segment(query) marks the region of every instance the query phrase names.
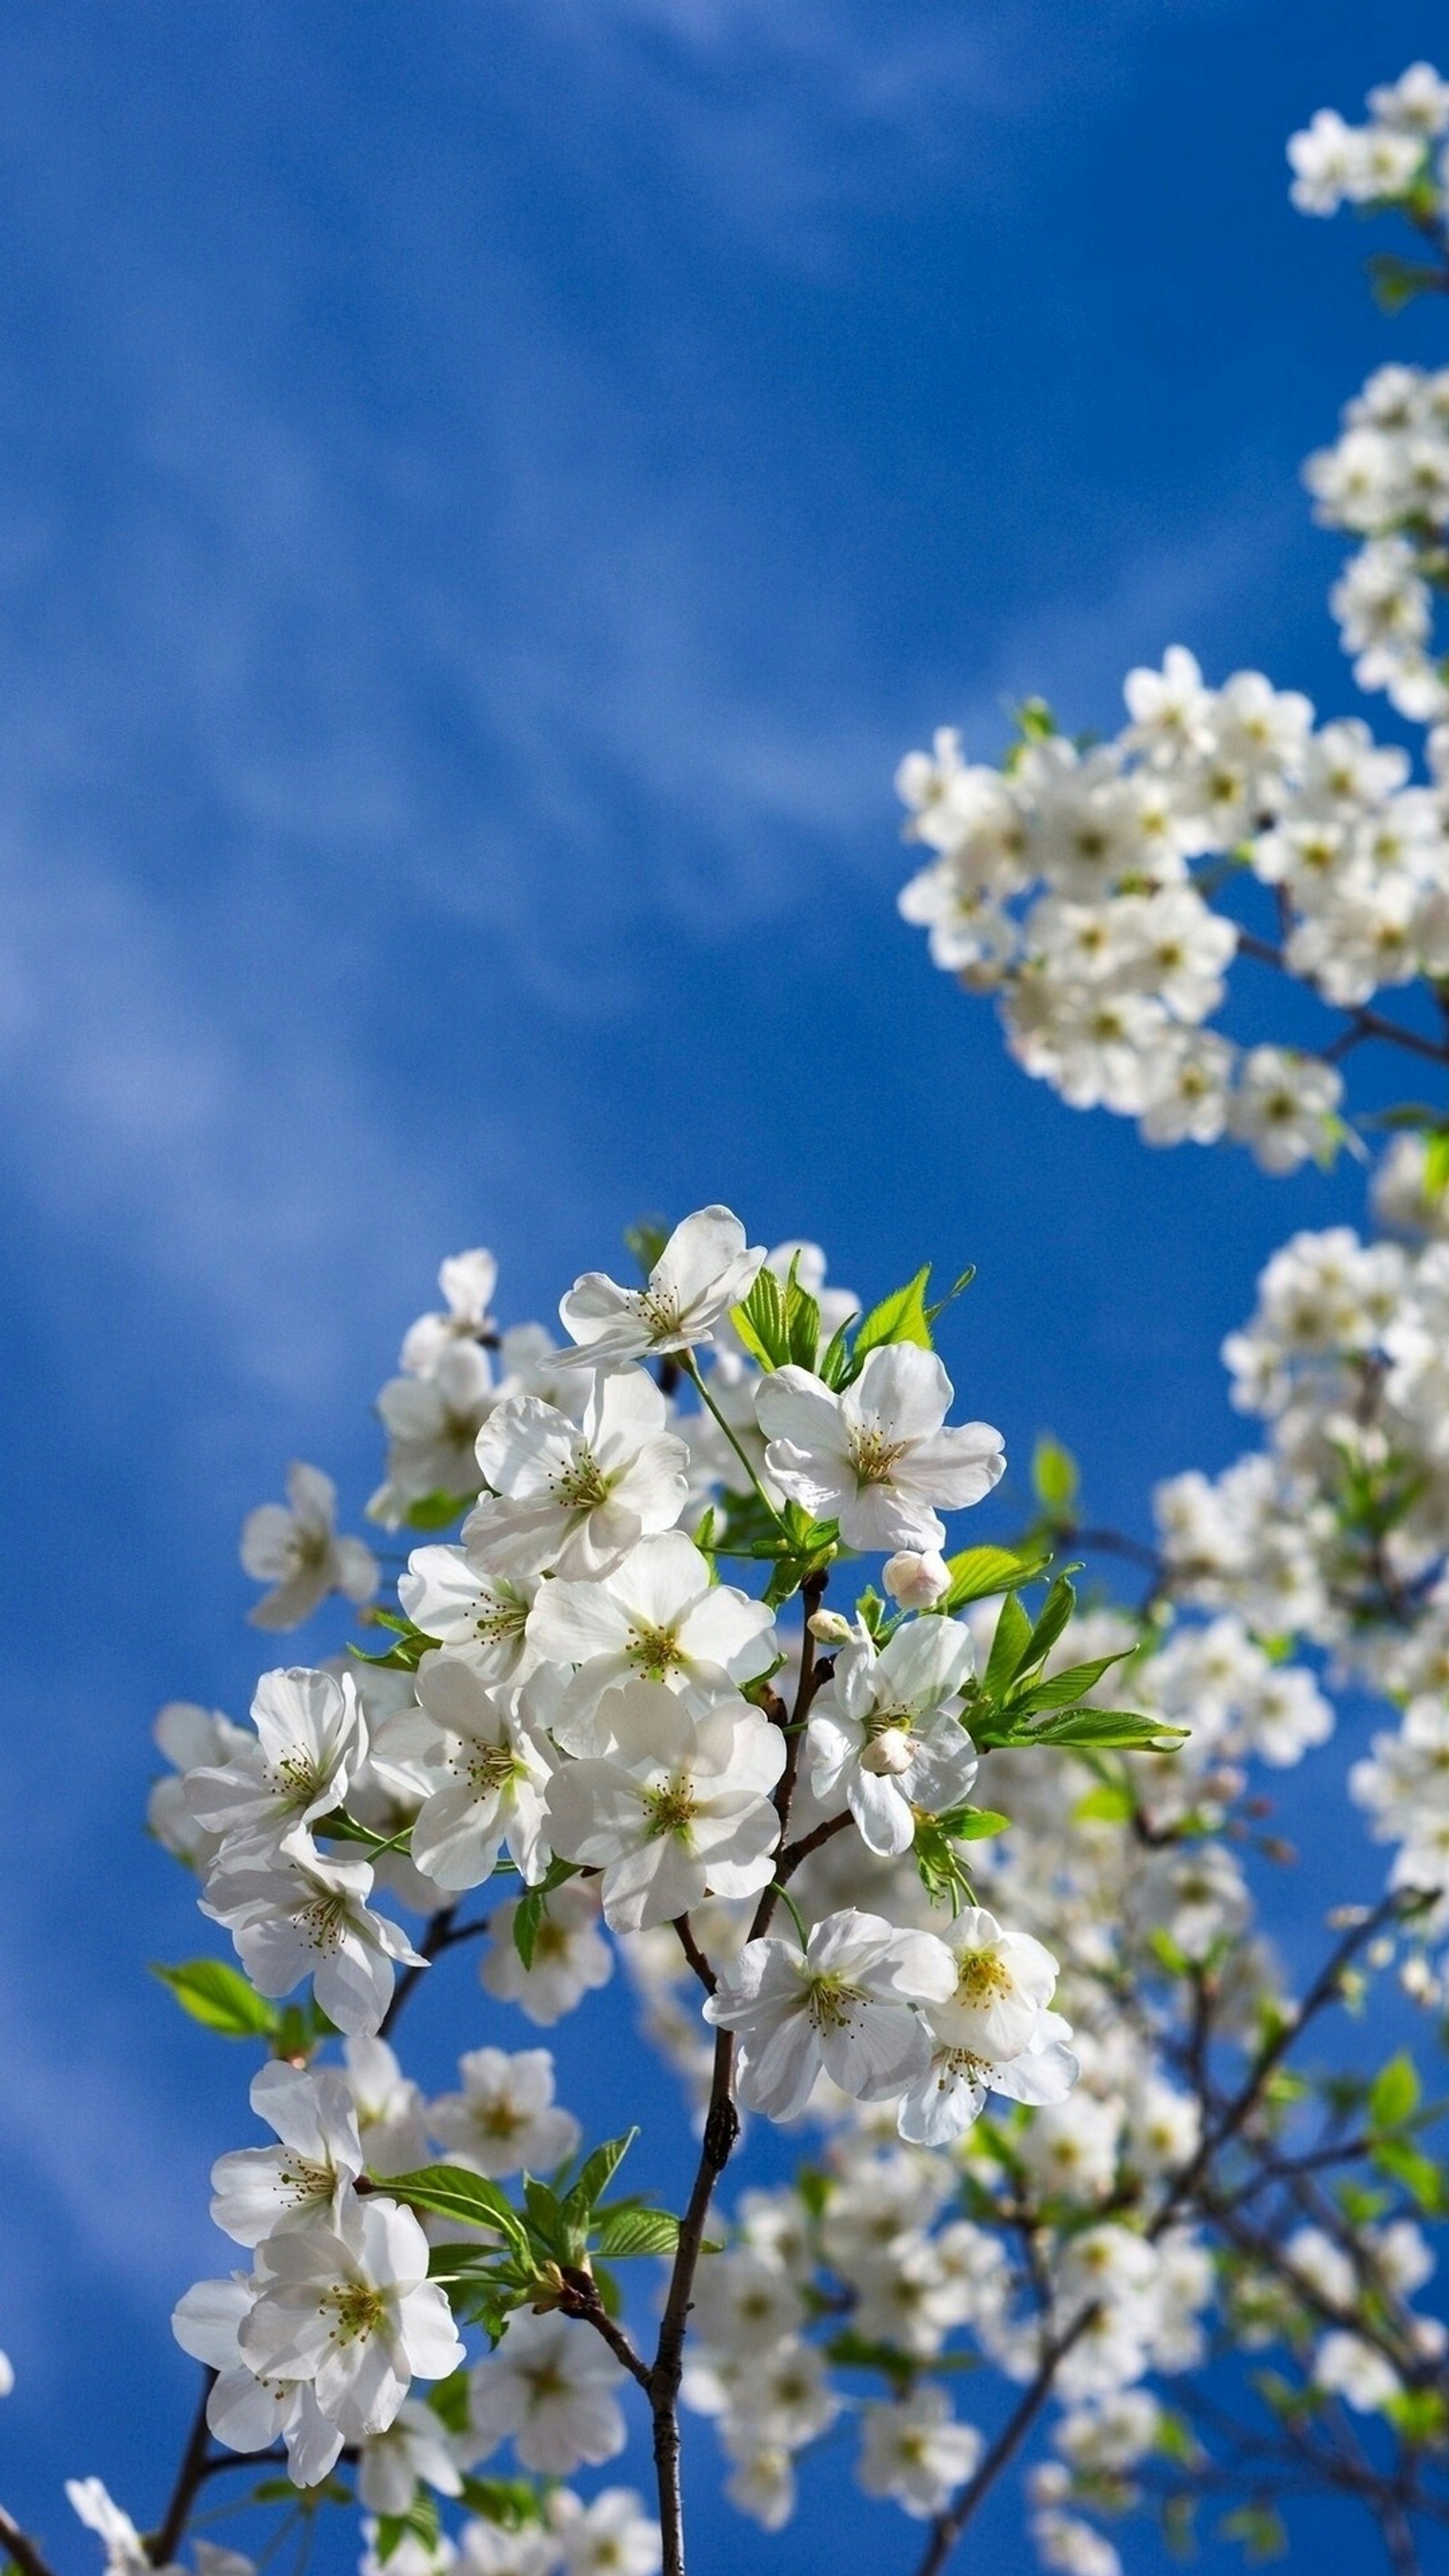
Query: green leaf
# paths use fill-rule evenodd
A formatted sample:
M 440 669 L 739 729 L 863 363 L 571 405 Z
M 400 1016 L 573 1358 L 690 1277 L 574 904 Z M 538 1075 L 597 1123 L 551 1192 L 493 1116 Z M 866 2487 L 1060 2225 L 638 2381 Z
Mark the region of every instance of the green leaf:
M 1046 1512 L 1054 1518 L 1070 1516 L 1078 1496 L 1080 1481 L 1078 1465 L 1073 1455 L 1050 1434 L 1044 1433 L 1037 1438 L 1032 1458 L 1031 1477 L 1033 1491 Z
M 1013 1594 L 1008 1594 L 1002 1604 L 983 1681 L 984 1692 L 989 1699 L 1000 1700 L 1021 1666 L 1031 1641 L 1033 1624 Z
M 789 1361 L 811 1372 L 815 1371 L 819 1354 L 821 1322 L 820 1308 L 816 1299 L 800 1285 L 797 1276 L 799 1257 L 798 1251 L 792 1259 L 786 1285 L 786 1332 Z
M 556 1857 L 552 1860 L 542 1881 L 526 1890 L 518 1902 L 513 1915 L 512 1934 L 515 1948 L 525 1970 L 531 1970 L 539 1931 L 547 1911 L 547 1899 L 551 1893 L 578 1873 L 575 1864 Z
M 1430 1205 L 1442 1198 L 1449 1187 L 1449 1132 L 1440 1127 L 1427 1141 L 1422 1184 L 1423 1197 Z
M 680 2229 L 679 2219 L 667 2211 L 636 2206 L 622 2206 L 599 2213 L 597 2243 L 599 2252 L 605 2259 L 618 2260 L 635 2256 L 672 2254 L 677 2247 Z
M 1123 1783 L 1103 1782 L 1084 1795 L 1072 1809 L 1072 1822 L 1101 1821 L 1113 1824 L 1128 1821 L 1134 1812 L 1135 1802 L 1131 1791 Z
M 461 1497 L 441 1491 L 436 1491 L 411 1503 L 403 1516 L 405 1526 L 423 1532 L 435 1531 L 448 1527 L 470 1508 L 475 1497 Z
M 1401 2052 L 1386 2063 L 1372 2083 L 1367 2100 L 1369 2122 L 1377 2129 L 1392 2129 L 1400 2126 L 1411 2117 L 1420 2100 L 1420 2082 L 1414 2063 L 1406 2053 Z
M 1076 1605 L 1076 1590 L 1064 1574 L 1052 1584 L 1045 1603 L 1032 1628 L 1027 1649 L 1020 1659 L 1018 1669 L 1033 1669 L 1042 1663 L 1068 1624 Z
M 1439 2167 L 1423 2152 L 1400 2139 L 1382 2138 L 1374 2141 L 1370 2149 L 1370 2160 L 1377 2169 L 1389 2175 L 1407 2191 L 1421 2209 L 1430 2215 L 1443 2216 L 1449 2208 L 1449 2199 Z
M 381 2191 L 409 2205 L 468 2225 L 490 2228 L 503 2236 L 515 2251 L 527 2258 L 528 2234 L 524 2221 L 495 2183 L 458 2166 L 432 2165 L 403 2175 L 376 2178 Z
M 1283 2556 L 1288 2549 L 1288 2537 L 1280 2515 L 1271 2504 L 1251 2502 L 1226 2515 L 1219 2527 L 1223 2537 L 1240 2542 L 1248 2564 L 1258 2564 Z
M 379 2515 L 376 2547 L 379 2563 L 386 2565 L 405 2537 L 417 2538 L 429 2553 L 436 2549 L 440 2526 L 437 2502 L 429 2490 L 417 2486 L 412 2504 L 401 2515 Z
M 470 2512 L 506 2530 L 512 2530 L 545 2521 L 545 2504 L 539 2490 L 524 2479 L 482 2478 L 467 2474 L 462 2481 L 460 2500 Z
M 746 1299 L 731 1309 L 731 1321 L 741 1341 L 764 1369 L 770 1371 L 786 1364 L 790 1357 L 789 1310 L 785 1287 L 768 1267 L 761 1268 Z
M 970 1264 L 959 1274 L 945 1296 L 926 1307 L 926 1317 L 929 1325 L 934 1326 L 936 1320 L 973 1282 L 977 1274 L 975 1264 Z
M 624 1228 L 622 1240 L 638 1264 L 642 1276 L 647 1280 L 662 1254 L 672 1229 L 664 1219 L 649 1215 Z
M 572 2259 L 573 2248 L 570 2243 L 568 2223 L 558 2196 L 542 2181 L 525 2173 L 523 2177 L 523 2190 L 530 2232 L 548 2254 L 564 2261 Z
M 818 1363 L 817 1372 L 826 1385 L 837 1391 L 849 1383 L 852 1371 L 849 1337 L 853 1318 L 849 1318 L 838 1329 Z
M 924 1297 L 930 1274 L 930 1265 L 926 1265 L 904 1286 L 880 1301 L 863 1319 L 855 1335 L 854 1358 L 856 1365 L 873 1349 L 890 1343 L 907 1343 L 930 1350 L 933 1346 Z
M 954 1838 L 965 1841 L 994 1837 L 1009 1828 L 1012 1819 L 1001 1813 L 967 1806 L 953 1810 L 935 1820 Z
M 153 1964 L 152 1973 L 171 1990 L 184 2011 L 202 2026 L 228 2037 L 272 2038 L 282 2018 L 278 2007 L 257 1994 L 244 1975 L 231 1964 L 209 1958 L 173 1966 Z
M 1046 1679 L 1031 1682 L 1011 1695 L 1010 1704 L 1012 1711 L 1024 1713 L 1070 1705 L 1080 1701 L 1113 1666 L 1132 1654 L 1135 1648 L 1130 1648 L 1068 1668 Z M 1036 1660 L 1034 1638 L 1028 1655 L 1023 1657 L 1023 1664 L 1029 1667 Z
M 1421 294 L 1438 290 L 1442 285 L 1442 270 L 1431 264 L 1408 262 L 1391 253 L 1382 252 L 1371 255 L 1365 265 L 1375 299 L 1384 313 L 1394 315 Z
M 1003 1547 L 984 1545 L 965 1549 L 947 1560 L 952 1580 L 950 1590 L 936 1606 L 939 1613 L 949 1614 L 977 1599 L 999 1592 L 1012 1592 L 1037 1579 L 1051 1562 L 1050 1555 L 1025 1556 Z
M 637 2126 L 603 2143 L 589 2154 L 565 2197 L 564 2208 L 574 2215 L 587 2215 L 592 2212 L 640 2132 Z
M 1189 1730 L 1131 1712 L 1078 1708 L 1047 1719 L 1043 1724 L 1028 1727 L 1010 1739 L 1013 1743 L 1061 1746 L 1089 1746 L 1100 1751 L 1112 1749 L 1171 1751 L 1187 1736 Z
M 461 2434 L 469 2430 L 471 2381 L 467 2368 L 460 2368 L 426 2390 L 425 2401 L 450 2433 Z

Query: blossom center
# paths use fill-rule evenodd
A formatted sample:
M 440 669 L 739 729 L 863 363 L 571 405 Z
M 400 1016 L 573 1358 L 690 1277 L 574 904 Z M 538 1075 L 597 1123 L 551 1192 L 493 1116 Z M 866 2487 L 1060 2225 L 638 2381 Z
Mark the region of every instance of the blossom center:
M 672 1630 L 637 1622 L 629 1631 L 625 1652 L 628 1659 L 649 1679 L 662 1680 L 670 1670 L 682 1668 L 686 1659 Z
M 811 1978 L 807 1990 L 806 2009 L 809 2020 L 816 2031 L 822 2033 L 841 2029 L 848 2023 L 855 2007 L 865 2001 L 862 1991 L 838 1973 L 827 1972 Z
M 994 1951 L 986 1950 L 962 1952 L 958 1959 L 957 2001 L 967 2006 L 982 2007 L 1009 1993 L 1013 1982 L 1009 1971 Z
M 612 1483 L 587 1445 L 581 1445 L 571 1463 L 553 1483 L 557 1502 L 571 1509 L 592 1509 L 607 1502 Z
M 867 1486 L 887 1483 L 907 1444 L 901 1442 L 891 1443 L 879 1428 L 861 1425 L 851 1432 L 849 1454 L 859 1485 Z
M 647 1821 L 647 1833 L 650 1839 L 671 1835 L 688 1840 L 690 1827 L 700 1811 L 688 1780 L 673 1780 L 646 1793 L 644 1802 Z
M 368 2281 L 352 2281 L 337 2284 L 324 2293 L 322 2306 L 333 2310 L 337 2321 L 331 2330 L 331 2340 L 343 2344 L 358 2341 L 373 2334 L 383 2322 L 385 2303 L 381 2291 Z

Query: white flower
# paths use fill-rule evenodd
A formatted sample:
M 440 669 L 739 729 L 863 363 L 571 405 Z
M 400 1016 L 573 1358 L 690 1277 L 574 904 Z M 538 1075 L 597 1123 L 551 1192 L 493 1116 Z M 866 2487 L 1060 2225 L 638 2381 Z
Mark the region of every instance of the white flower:
M 970 2476 L 981 2455 L 982 2439 L 974 2427 L 953 2420 L 945 2391 L 926 2383 L 898 2402 L 878 2401 L 867 2404 L 862 2413 L 862 2444 L 856 2475 L 866 2494 L 892 2500 L 915 2518 L 926 2519 L 938 2513 Z
M 889 1344 L 870 1351 L 856 1382 L 839 1395 L 810 1373 L 791 1364 L 762 1378 L 756 1393 L 757 1417 L 768 1440 L 767 1471 L 784 1493 L 820 1520 L 838 1519 L 844 1543 L 865 1550 L 938 1550 L 946 1534 L 934 1506 L 957 1510 L 979 1501 L 997 1482 L 1005 1467 L 1001 1435 L 983 1422 L 942 1428 L 954 1391 L 938 1356 L 910 1344 Z
M 561 2560 L 561 2547 L 556 2534 L 526 2522 L 512 2531 L 492 2521 L 470 2520 L 461 2533 L 462 2576 L 550 2576 Z
M 425 2404 L 408 2398 L 389 2427 L 362 2443 L 357 2487 L 362 2502 L 375 2513 L 396 2517 L 405 2514 L 413 2503 L 416 2485 L 424 2483 L 443 2495 L 455 2496 L 461 2492 L 462 2476 L 437 2413 Z
M 639 2495 L 634 2490 L 610 2487 L 602 2490 L 586 2505 L 568 2489 L 557 2490 L 549 2500 L 550 2521 L 560 2540 L 566 2576 L 654 2576 L 662 2561 L 662 2541 L 657 2521 L 643 2510 Z
M 582 2464 L 598 2465 L 622 2451 L 627 2432 L 615 2391 L 623 2379 L 622 2369 L 595 2334 L 555 2312 L 515 2311 L 495 2352 L 474 2368 L 469 2412 L 477 2444 L 474 2457 L 487 2457 L 511 2436 L 521 2466 L 545 2476 L 566 2476 Z
M 1313 2379 L 1318 2386 L 1339 2395 L 1358 2413 L 1380 2411 L 1400 2394 L 1402 2384 L 1390 2362 L 1379 2350 L 1348 2331 L 1333 2331 L 1323 2338 L 1314 2360 Z
M 221 2157 L 213 2166 L 211 2215 L 215 2224 L 241 2244 L 253 2247 L 281 2225 L 297 2225 L 336 2208 L 364 2167 L 357 2120 L 349 2088 L 340 2073 L 327 2069 L 312 2071 L 274 2060 L 257 2071 L 249 2094 L 252 2110 L 276 2132 L 282 2147 L 240 2150 Z
M 457 1342 L 476 1342 L 491 1329 L 490 1306 L 497 1279 L 497 1262 L 492 1253 L 480 1247 L 443 1260 L 437 1275 L 447 1311 L 426 1313 L 409 1328 L 401 1347 L 399 1366 L 407 1373 L 424 1379 L 433 1374 L 441 1357 Z
M 453 1341 L 438 1354 L 427 1377 L 402 1376 L 389 1381 L 378 1394 L 377 1408 L 389 1436 L 386 1480 L 368 1501 L 369 1516 L 395 1528 L 413 1505 L 439 1495 L 461 1501 L 477 1493 L 481 1480 L 476 1458 L 476 1442 L 487 1416 L 502 1397 L 487 1352 L 474 1341 Z
M 367 1907 L 374 1876 L 366 1861 L 318 1860 L 251 1864 L 214 1869 L 200 1910 L 230 1930 L 240 1958 L 258 1992 L 275 1999 L 287 1995 L 310 1972 L 318 2004 L 342 2032 L 367 2035 L 377 2031 L 393 1993 L 395 1964 L 424 1965 L 398 1926 Z
M 152 2563 L 132 2520 L 113 2501 L 100 2478 L 66 2481 L 65 2495 L 80 2519 L 103 2540 L 108 2576 L 142 2576 Z
M 603 1869 L 604 1917 L 616 1931 L 635 1931 L 686 1913 L 709 1893 L 738 1898 L 768 1884 L 781 1824 L 769 1797 L 785 1765 L 784 1734 L 744 1700 L 731 1696 L 698 1715 L 658 1682 L 633 1682 L 606 1695 L 598 1710 L 600 1732 L 607 1730 L 608 1752 L 563 1764 L 548 1786 L 548 1830 L 553 1846 L 562 1856 Z
M 955 1620 L 933 1615 L 899 1627 L 879 1654 L 868 1635 L 841 1647 L 832 1678 L 813 1705 L 808 1730 L 811 1787 L 818 1798 L 829 1801 L 841 1791 L 868 1848 L 886 1857 L 911 1848 L 918 1812 L 937 1814 L 963 1802 L 979 1768 L 971 1741 L 958 1722 L 962 1683 L 972 1672 L 974 1652 L 970 1630 Z
M 641 1678 L 661 1683 L 700 1706 L 767 1671 L 776 1658 L 773 1615 L 765 1604 L 730 1586 L 713 1583 L 708 1561 L 683 1533 L 671 1532 L 642 1540 L 611 1573 L 590 1584 L 555 1579 L 540 1586 L 529 1620 L 528 1637 L 535 1652 L 550 1664 L 579 1666 L 552 1730 L 558 1743 L 576 1753 L 599 1749 L 595 1713 L 601 1697 L 617 1685 Z
M 185 1793 L 188 1810 L 201 1828 L 224 1839 L 226 1858 L 315 1857 L 311 1826 L 344 1803 L 350 1782 L 367 1755 L 367 1727 L 351 1676 L 293 1667 L 263 1674 L 250 1710 L 257 1736 L 219 1769 L 201 1769 L 186 1776 Z
M 294 1461 L 287 1473 L 288 1505 L 266 1504 L 250 1512 L 243 1526 L 240 1554 L 247 1575 L 274 1587 L 249 1615 L 252 1625 L 271 1631 L 300 1626 L 333 1590 L 358 1605 L 370 1599 L 378 1584 L 378 1566 L 370 1549 L 359 1540 L 335 1535 L 336 1487 L 330 1478 L 316 1468 Z
M 206 1868 L 214 1857 L 221 1837 L 209 1833 L 196 1822 L 186 1799 L 185 1775 L 202 1767 L 217 1769 L 255 1749 L 255 1739 L 220 1712 L 193 1703 L 176 1701 L 163 1706 L 154 1722 L 153 1737 L 160 1751 L 175 1767 L 173 1773 L 156 1781 L 149 1794 L 146 1811 L 148 1828 L 169 1852 L 191 1865 Z
M 1342 1080 L 1334 1066 L 1283 1048 L 1265 1045 L 1250 1049 L 1241 1062 L 1237 1086 L 1228 1104 L 1228 1129 L 1237 1140 L 1249 1144 L 1261 1168 L 1276 1175 L 1286 1174 L 1311 1158 L 1325 1156 L 1334 1141 L 1333 1117 L 1342 1095 Z
M 415 2082 L 403 2076 L 396 2055 L 385 2041 L 374 2036 L 355 2036 L 345 2041 L 344 2054 L 348 2084 L 355 2110 L 360 2140 L 369 2171 L 382 2175 L 416 2172 L 428 2159 L 428 2149 L 421 2091 Z
M 596 1578 L 617 1564 L 642 1536 L 673 1529 L 688 1500 L 686 1442 L 668 1430 L 668 1400 L 643 1370 L 629 1369 L 595 1380 L 581 1424 L 532 1395 L 515 1398 L 495 1409 L 477 1439 L 477 1461 L 491 1492 L 472 1511 L 462 1533 L 473 1562 L 506 1574 L 535 1574 L 547 1568 L 566 1578 Z
M 310 2381 L 287 2378 L 260 2380 L 241 2358 L 240 2333 L 256 2299 L 257 2283 L 238 2272 L 229 2278 L 199 2282 L 179 2301 L 172 2318 L 172 2331 L 182 2350 L 217 2374 L 207 2400 L 207 2425 L 218 2441 L 241 2454 L 268 2449 L 279 2436 L 286 2440 L 290 2476 L 299 2487 L 314 2486 L 329 2474 L 342 2448 L 343 2434 L 321 2413 Z
M 929 2003 L 925 2012 L 935 2044 L 929 2064 L 905 2092 L 898 2123 L 901 2135 L 911 2142 L 941 2147 L 963 2134 L 979 2114 L 988 2089 L 1023 2102 L 1046 2105 L 1065 2099 L 1079 2069 L 1065 2044 L 1072 2034 L 1067 2023 L 1049 2009 L 1059 1970 L 1049 1951 L 1031 1936 L 1004 1930 L 991 1913 L 966 1907 L 956 1919 L 945 1940 L 956 1971 L 954 1993 Z
M 764 1247 L 747 1248 L 743 1226 L 730 1210 L 714 1204 L 686 1218 L 672 1233 L 642 1290 L 624 1289 L 603 1273 L 584 1273 L 561 1301 L 560 1317 L 579 1349 L 574 1356 L 581 1363 L 614 1367 L 646 1355 L 678 1352 L 709 1343 L 731 1306 L 746 1298 L 765 1257 Z
M 477 1886 L 491 1875 L 504 1841 L 526 1882 L 542 1878 L 550 1860 L 543 1805 L 553 1761 L 543 1735 L 530 1719 L 522 1692 L 489 1690 L 469 1661 L 456 1654 L 425 1655 L 415 1679 L 419 1703 L 442 1733 L 430 1759 L 450 1776 L 422 1805 L 413 1826 L 410 1846 L 413 1862 L 446 1890 Z
M 541 2048 L 512 2054 L 490 2046 L 463 2054 L 459 2062 L 463 2092 L 441 2097 L 428 2107 L 428 2128 L 468 2167 L 493 2178 L 519 2171 L 546 2173 L 575 2153 L 581 2134 L 574 2116 L 554 2105 L 554 2062 L 550 2052 Z
M 516 1904 L 500 1906 L 491 1917 L 492 1936 L 480 1967 L 480 1979 L 486 1991 L 498 1999 L 517 2003 L 527 2019 L 539 2026 L 550 2027 L 579 2004 L 585 1993 L 606 1985 L 613 1972 L 613 1953 L 599 1931 L 599 1901 L 595 1883 L 576 1879 L 557 1888 L 549 1896 L 535 1936 L 531 1966 L 525 1967 L 511 1936 Z
M 912 2005 L 947 1999 L 957 1983 L 952 1953 L 933 1935 L 901 1932 L 880 1917 L 849 1909 L 829 1915 L 814 1927 L 804 1953 L 793 1941 L 771 1936 L 750 1941 L 721 1974 L 718 1990 L 703 2006 L 705 2020 L 740 2034 L 738 2091 L 741 2102 L 779 2121 L 802 2112 L 822 2068 L 842 2091 L 857 2099 L 874 2100 L 891 2094 L 924 2072 L 930 2056 L 930 2040 Z
M 740 2246 L 703 2258 L 696 2278 L 691 2328 L 712 2352 L 755 2359 L 776 2347 L 783 2339 L 797 2337 L 805 2317 L 800 2291 L 788 2272 L 758 2250 Z
M 308 2378 L 322 2410 L 350 2442 L 384 2431 L 394 2421 L 412 2378 L 442 2379 L 465 2359 L 443 2288 L 428 2279 L 429 2244 L 414 2213 L 379 2196 L 344 2204 L 333 2227 L 314 2225 L 273 2235 L 259 2251 L 259 2295 L 240 2331 L 241 2356 L 259 2377 Z
M 529 1612 L 538 1587 L 536 1579 L 495 1576 L 474 1561 L 464 1546 L 431 1545 L 412 1551 L 406 1572 L 398 1579 L 399 1606 L 420 1630 L 454 1652 L 466 1654 L 484 1680 L 493 1684 L 522 1682 L 538 1661 L 526 1635 Z

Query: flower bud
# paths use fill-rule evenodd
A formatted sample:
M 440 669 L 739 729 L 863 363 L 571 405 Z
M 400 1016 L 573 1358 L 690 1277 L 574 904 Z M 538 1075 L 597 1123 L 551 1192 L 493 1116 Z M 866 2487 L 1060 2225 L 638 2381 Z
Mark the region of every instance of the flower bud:
M 820 1643 L 831 1646 L 839 1646 L 849 1643 L 855 1633 L 850 1623 L 838 1612 L 822 1609 L 813 1614 L 808 1623 L 811 1635 Z
M 885 1729 L 865 1746 L 860 1755 L 860 1769 L 881 1776 L 892 1776 L 903 1772 L 910 1767 L 917 1749 L 909 1730 L 893 1726 Z
M 952 1580 L 949 1569 L 940 1553 L 903 1551 L 892 1555 L 884 1566 L 882 1578 L 887 1593 L 902 1609 L 930 1610 L 949 1589 Z

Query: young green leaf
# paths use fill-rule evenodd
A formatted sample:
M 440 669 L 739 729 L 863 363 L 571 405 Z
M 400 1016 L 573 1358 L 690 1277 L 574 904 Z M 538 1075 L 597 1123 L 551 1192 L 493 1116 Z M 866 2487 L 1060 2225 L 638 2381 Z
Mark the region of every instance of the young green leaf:
M 1025 1727 L 1011 1739 L 1015 1743 L 1090 1747 L 1097 1750 L 1126 1749 L 1172 1752 L 1190 1730 L 1132 1712 L 1077 1708 L 1047 1719 L 1043 1724 Z
M 1051 1563 L 1050 1555 L 1024 1556 L 1001 1546 L 982 1545 L 963 1550 L 946 1561 L 952 1578 L 950 1590 L 935 1607 L 940 1613 L 949 1614 L 978 1599 L 997 1593 L 1014 1591 L 1036 1580 Z
M 589 2154 L 564 2199 L 564 2207 L 571 2215 L 578 2216 L 591 2213 L 639 2134 L 637 2126 L 603 2143 Z
M 1406 2053 L 1401 2052 L 1385 2064 L 1372 2083 L 1368 2096 L 1367 2109 L 1370 2122 L 1376 2129 L 1394 2129 L 1411 2117 L 1420 2100 L 1420 2083 L 1413 2061 Z
M 490 2228 L 501 2234 L 515 2251 L 526 2258 L 528 2251 L 528 2230 L 522 2218 L 495 2183 L 458 2166 L 433 2165 L 398 2176 L 388 2176 L 378 2184 L 388 2195 L 413 2207 L 468 2225 Z
M 600 2212 L 597 2240 L 599 2253 L 610 2261 L 645 2255 L 666 2255 L 674 2252 L 678 2242 L 680 2223 L 677 2217 L 666 2211 L 635 2206 L 627 2206 Z
M 515 1907 L 512 1928 L 514 1946 L 525 1970 L 531 1970 L 539 1931 L 546 1914 L 548 1897 L 556 1889 L 578 1873 L 575 1864 L 556 1857 L 552 1860 L 542 1881 L 525 1891 Z
M 174 1966 L 154 1964 L 151 1972 L 172 1991 L 184 2011 L 204 2027 L 228 2037 L 272 2038 L 282 2018 L 279 2007 L 258 1995 L 240 1970 L 222 1960 L 202 1959 Z
M 1003 1601 L 983 1681 L 983 1687 L 988 1698 L 998 1700 L 1003 1697 L 1023 1662 L 1031 1641 L 1032 1623 L 1013 1594 L 1009 1594 Z
M 854 1359 L 857 1366 L 872 1349 L 890 1343 L 909 1343 L 930 1350 L 933 1346 L 924 1297 L 931 1270 L 928 1264 L 908 1283 L 879 1302 L 862 1320 L 854 1338 Z
M 1031 1477 L 1033 1492 L 1047 1514 L 1055 1519 L 1070 1516 L 1076 1502 L 1080 1481 L 1078 1465 L 1073 1455 L 1050 1434 L 1042 1433 L 1036 1441 L 1031 1464 Z

